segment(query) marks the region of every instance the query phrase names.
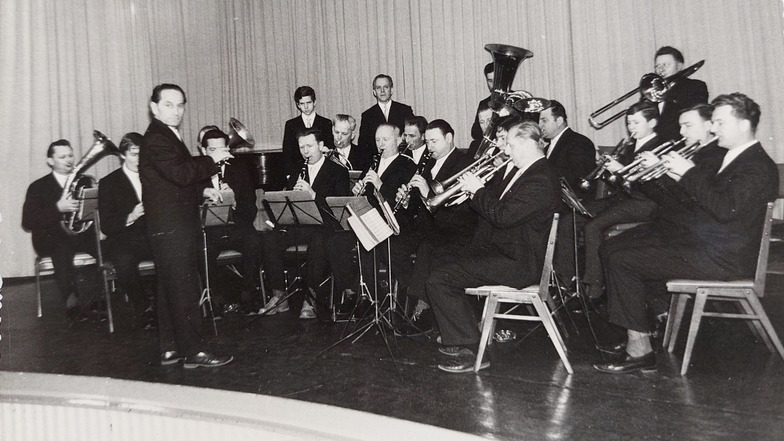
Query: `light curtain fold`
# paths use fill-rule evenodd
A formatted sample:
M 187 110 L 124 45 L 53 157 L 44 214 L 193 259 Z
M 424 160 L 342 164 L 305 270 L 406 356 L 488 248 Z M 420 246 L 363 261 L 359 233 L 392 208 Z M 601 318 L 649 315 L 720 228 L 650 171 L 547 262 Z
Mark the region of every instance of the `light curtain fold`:
M 613 144 L 626 133 L 621 122 L 599 132 L 588 127 L 587 114 L 637 85 L 641 75 L 652 70 L 654 49 L 665 44 L 682 49 L 689 64 L 705 58 L 707 64 L 693 76 L 707 82 L 711 96 L 742 90 L 757 101 L 763 110 L 758 136 L 775 161 L 784 163 L 784 146 L 777 145 L 784 136 L 784 98 L 779 79 L 784 63 L 782 3 L 774 0 L 629 0 L 381 0 L 58 0 L 3 0 L 0 4 L 0 123 L 3 139 L 0 191 L 0 275 L 11 277 L 32 275 L 33 254 L 29 235 L 21 229 L 21 208 L 27 184 L 48 172 L 44 152 L 50 142 L 63 137 L 72 141 L 78 158 L 92 144 L 92 130 L 99 129 L 117 142 L 126 131 L 144 131 L 148 123 L 148 100 L 153 85 L 163 82 L 180 83 L 188 95 L 188 110 L 181 129 L 187 143 L 193 147 L 197 130 L 208 123 L 226 127 L 229 117 L 238 117 L 265 148 L 279 147 L 285 120 L 297 114 L 292 95 L 296 86 L 309 85 L 317 89 L 317 113 L 330 117 L 337 113 L 359 114 L 373 103 L 371 80 L 377 73 L 389 73 L 395 80 L 395 99 L 411 104 L 417 114 L 449 121 L 456 130 L 457 145 L 466 147 L 477 102 L 488 94 L 481 71 L 491 57 L 482 47 L 488 43 L 510 44 L 531 50 L 535 57 L 521 64 L 513 88 L 561 101 L 566 107 L 571 125 L 601 145 Z M 100 178 L 120 164 L 115 158 L 100 161 L 90 172 Z

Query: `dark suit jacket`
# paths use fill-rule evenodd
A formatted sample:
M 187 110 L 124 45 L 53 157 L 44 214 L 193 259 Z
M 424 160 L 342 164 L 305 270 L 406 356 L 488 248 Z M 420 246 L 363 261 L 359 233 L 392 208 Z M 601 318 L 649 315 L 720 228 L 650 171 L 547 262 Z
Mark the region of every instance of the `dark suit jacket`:
M 777 167 L 758 142 L 743 152 L 721 172 L 717 174 L 722 161 L 711 161 L 703 166 L 696 166 L 688 171 L 679 182 L 683 187 L 697 202 L 698 208 L 686 216 L 669 220 L 681 227 L 681 240 L 694 244 L 705 252 L 707 256 L 727 269 L 738 271 L 744 275 L 752 275 L 755 269 L 763 220 L 766 208 L 765 203 L 776 200 L 779 180 Z
M 385 118 L 383 112 L 377 103 L 362 113 L 360 129 L 358 141 L 358 145 L 376 151 L 375 144 L 375 132 L 379 125 L 386 122 L 398 126 L 402 134 L 404 127 L 404 119 L 413 115 L 413 111 L 411 107 L 405 104 L 393 100 L 390 108 L 388 121 Z
M 475 119 L 471 129 L 471 138 L 474 140 L 479 140 L 482 138 L 483 134 L 481 127 L 479 123 L 478 116 L 479 110 L 484 104 L 489 103 L 492 96 L 489 96 L 484 99 L 480 101 L 477 107 L 477 111 L 475 113 Z
M 388 203 L 394 205 L 395 198 L 397 191 L 401 185 L 408 183 L 416 171 L 416 165 L 408 156 L 398 155 L 386 169 L 380 177 L 383 184 L 379 191 Z M 367 172 L 367 169 L 360 178 L 361 180 Z
M 114 248 L 123 244 L 134 243 L 144 239 L 146 232 L 146 216 L 142 216 L 131 225 L 126 226 L 127 215 L 132 212 L 135 206 L 140 202 L 130 181 L 121 167 L 100 180 L 99 185 L 99 208 L 101 224 L 101 231 L 107 236 L 106 243 L 107 247 Z
M 339 196 L 351 196 L 350 184 L 348 170 L 340 165 L 330 160 L 324 158 L 324 163 L 312 183 L 311 188 L 316 194 L 315 200 L 317 205 L 322 212 L 322 217 L 326 226 L 337 229 L 338 225 L 337 221 L 330 216 L 331 210 L 326 201 L 326 197 Z M 299 172 L 289 177 L 287 188 L 292 189 L 299 178 Z
M 223 180 L 233 190 L 235 198 L 236 206 L 231 212 L 231 218 L 234 224 L 246 227 L 252 227 L 257 213 L 256 196 L 254 182 L 251 169 L 252 165 L 249 161 L 251 157 L 239 155 L 229 161 L 224 171 Z M 210 178 L 201 183 L 206 187 L 212 187 L 212 179 Z
M 501 199 L 485 187 L 476 192 L 470 203 L 479 216 L 471 247 L 473 255 L 503 256 L 507 259 L 493 261 L 505 264 L 488 265 L 483 271 L 489 280 L 508 280 L 510 272 L 515 274 L 517 286 L 522 286 L 538 282 L 542 269 L 549 231 L 553 214 L 558 210 L 560 202 L 560 186 L 558 178 L 543 157 L 531 165 Z
M 373 156 L 377 153 L 377 149 L 366 146 L 364 147 L 360 147 L 356 144 L 352 144 L 348 159 L 351 164 L 352 170 L 356 170 L 363 171 L 368 169 L 371 165 L 373 160 Z
M 680 138 L 678 120 L 681 111 L 700 103 L 706 103 L 708 100 L 708 90 L 706 84 L 699 80 L 689 78 L 685 78 L 677 81 L 667 93 L 665 102 L 659 120 L 656 131 L 660 138 L 664 141 Z
M 28 187 L 23 207 L 22 224 L 23 228 L 32 232 L 32 240 L 35 251 L 39 255 L 48 255 L 51 249 L 50 243 L 67 240 L 67 235 L 60 225 L 60 222 L 63 218 L 62 213 L 56 208 L 57 201 L 62 197 L 63 189 L 51 172 L 45 176 L 35 181 Z
M 592 141 L 584 135 L 578 133 L 567 127 L 554 146 L 551 143 L 548 161 L 551 166 L 559 177 L 564 177 L 573 189 L 582 197 L 590 196 L 589 192 L 581 191 L 580 186 L 581 178 L 589 174 L 596 167 L 596 150 Z
M 301 169 L 304 160 L 299 150 L 296 134 L 306 128 L 301 115 L 300 115 L 285 122 L 284 134 L 282 146 L 285 166 L 287 176 L 298 173 Z M 332 121 L 320 115 L 316 114 L 313 124 L 313 128 L 319 129 L 323 135 L 324 145 L 328 148 L 333 148 L 334 140 L 332 132 Z
M 218 167 L 211 158 L 206 156 L 194 157 L 183 142 L 178 138 L 168 126 L 154 118 L 144 136 L 144 144 L 140 150 L 140 176 L 142 184 L 148 234 L 170 232 L 181 233 L 187 235 L 198 234 L 201 228 L 199 217 L 199 209 L 202 199 L 203 181 L 219 171 Z

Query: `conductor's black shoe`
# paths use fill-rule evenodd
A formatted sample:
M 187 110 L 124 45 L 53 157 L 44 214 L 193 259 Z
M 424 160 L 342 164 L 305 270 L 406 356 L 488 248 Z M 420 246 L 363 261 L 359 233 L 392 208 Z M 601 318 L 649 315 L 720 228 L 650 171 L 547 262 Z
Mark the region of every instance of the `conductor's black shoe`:
M 614 356 L 618 356 L 624 354 L 626 349 L 627 343 L 625 341 L 610 345 L 597 345 L 597 349 L 602 353 Z
M 205 352 L 200 352 L 194 355 L 185 357 L 183 367 L 187 369 L 192 369 L 202 367 L 216 367 L 223 366 L 233 361 L 233 356 L 228 355 L 226 356 L 219 356 Z
M 160 364 L 163 366 L 175 364 L 180 362 L 184 358 L 180 356 L 177 351 L 166 351 L 161 354 L 160 360 Z
M 623 358 L 617 361 L 606 363 L 598 363 L 593 365 L 596 370 L 607 373 L 618 374 L 630 373 L 638 371 L 647 372 L 651 372 L 657 370 L 657 363 L 655 353 L 652 351 L 640 357 L 633 357 L 627 353 Z

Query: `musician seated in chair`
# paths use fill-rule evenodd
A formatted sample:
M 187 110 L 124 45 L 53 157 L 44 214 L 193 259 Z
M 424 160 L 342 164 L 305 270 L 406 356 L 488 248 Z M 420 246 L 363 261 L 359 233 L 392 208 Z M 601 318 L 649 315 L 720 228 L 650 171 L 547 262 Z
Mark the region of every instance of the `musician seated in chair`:
M 336 290 L 347 288 L 352 277 L 350 255 L 355 242 L 351 232 L 340 231 L 339 222 L 333 217 L 325 197 L 350 195 L 348 170 L 335 162 L 326 159 L 324 155 L 325 147 L 321 132 L 316 129 L 305 129 L 296 134 L 300 152 L 304 159 L 300 173 L 289 177 L 288 186 L 290 190 L 307 192 L 315 201 L 323 220 L 323 225 L 305 225 L 285 226 L 265 235 L 264 245 L 265 263 L 269 271 L 270 283 L 273 289 L 273 296 L 258 313 L 269 315 L 287 311 L 289 307 L 286 291 L 283 263 L 285 248 L 292 245 L 307 244 L 307 255 L 305 279 L 310 295 L 304 299 L 300 313 L 301 319 L 311 319 L 317 317 L 313 306 L 310 301 L 316 297 L 316 290 L 325 279 L 330 269 L 334 280 Z
M 582 279 L 585 284 L 587 296 L 596 301 L 603 295 L 603 276 L 598 255 L 598 250 L 606 231 L 613 226 L 624 223 L 644 222 L 652 219 L 655 214 L 656 204 L 640 191 L 632 191 L 631 195 L 617 188 L 609 196 L 585 203 L 585 206 L 594 217 L 590 219 L 579 214 L 575 217 L 570 213 L 565 216 L 559 224 L 559 228 L 554 263 L 555 272 L 565 281 L 569 281 L 575 276 L 574 259 L 574 245 L 573 222 L 577 222 L 578 234 L 584 230 L 584 271 Z M 655 105 L 643 102 L 638 102 L 629 107 L 626 112 L 627 127 L 630 137 L 624 144 L 617 156 L 617 164 L 626 165 L 634 160 L 635 155 L 655 148 L 663 142 L 655 133 L 659 115 Z M 624 204 L 618 204 L 622 201 L 630 201 Z
M 438 350 L 453 361 L 437 366 L 443 371 L 457 373 L 472 371 L 480 339 L 480 333 L 477 326 L 478 319 L 468 297 L 464 292 L 465 288 L 487 285 L 504 285 L 520 288 L 537 283 L 541 276 L 551 221 L 560 204 L 560 186 L 558 178 L 545 159 L 541 144 L 541 130 L 536 123 L 527 121 L 517 123 L 509 129 L 506 140 L 506 147 L 517 169 L 501 191 L 485 187 L 484 182 L 470 172 L 462 177 L 463 189 L 471 195 L 470 205 L 478 213 L 478 221 L 468 251 L 444 260 L 433 269 L 427 283 L 427 293 L 441 333 L 442 345 Z M 489 362 L 483 362 L 481 368 L 489 367 Z
M 361 148 L 354 143 L 354 139 L 356 136 L 356 119 L 350 115 L 342 114 L 337 114 L 333 119 L 332 133 L 334 140 L 334 150 L 333 154 L 338 161 L 350 170 L 362 171 L 368 169 L 372 162 L 375 151 L 365 146 Z
M 117 284 L 126 294 L 131 301 L 138 326 L 142 329 L 151 330 L 156 326 L 156 314 L 154 310 L 155 301 L 151 302 L 155 289 L 145 289 L 138 267 L 139 263 L 146 260 L 153 260 L 152 250 L 145 231 L 145 222 L 141 183 L 138 170 L 139 158 L 139 149 L 144 138 L 138 133 L 132 132 L 124 135 L 119 145 L 123 165 L 99 181 L 99 203 L 101 230 L 106 236 L 105 244 L 107 258 L 113 265 L 117 275 Z
M 718 138 L 718 146 L 726 150 L 721 154 L 707 156 L 698 164 L 673 151 L 663 156 L 668 178 L 674 180 L 689 197 L 676 209 L 669 207 L 660 211 L 661 216 L 657 221 L 631 229 L 605 242 L 600 250 L 607 281 L 609 316 L 611 322 L 627 329 L 626 342 L 600 349 L 618 355 L 618 360 L 593 365 L 599 371 L 613 373 L 656 370 L 657 362 L 649 336 L 651 326 L 645 304 L 658 295 L 666 298 L 666 282 L 670 279 L 734 280 L 753 277 L 759 250 L 761 228 L 766 210 L 765 203 L 776 200 L 779 178 L 777 168 L 755 137 L 761 109 L 753 100 L 740 93 L 719 96 L 713 100 L 713 132 Z
M 402 136 L 406 146 L 401 154 L 410 158 L 416 164 L 418 168 L 424 166 L 423 162 L 424 153 L 427 149 L 425 147 L 425 131 L 429 121 L 422 116 L 417 115 L 408 117 L 404 121 L 404 130 Z
M 230 216 L 231 223 L 206 228 L 208 262 L 210 271 L 209 276 L 216 302 L 222 308 L 215 308 L 219 312 L 233 312 L 236 300 L 240 301 L 239 310 L 246 315 L 255 314 L 261 306 L 256 289 L 256 280 L 261 264 L 261 235 L 254 227 L 253 223 L 257 214 L 256 197 L 250 163 L 242 156 L 237 156 L 229 161 L 219 165 L 221 171 L 203 184 L 209 188 L 215 188 L 222 192 L 231 192 L 234 196 L 234 205 L 231 209 Z M 216 289 L 220 286 L 216 284 L 215 271 L 219 254 L 224 250 L 234 250 L 242 253 L 241 288 L 239 299 L 233 298 L 226 293 Z M 199 148 L 203 155 L 208 155 L 216 150 L 228 150 L 228 136 L 220 130 L 214 129 L 206 132 L 203 137 Z
M 76 252 L 86 252 L 96 257 L 94 226 L 81 234 L 67 234 L 61 223 L 66 213 L 71 215 L 79 209 L 80 201 L 73 198 L 71 194 L 64 191 L 64 186 L 74 167 L 74 152 L 68 140 L 61 139 L 50 144 L 47 150 L 47 164 L 53 171 L 28 186 L 23 208 L 22 225 L 25 230 L 32 232 L 32 240 L 35 251 L 39 257 L 51 256 L 56 282 L 65 305 L 67 318 L 77 321 L 82 321 L 86 319 L 79 301 L 79 291 L 76 283 L 77 273 L 72 261 Z

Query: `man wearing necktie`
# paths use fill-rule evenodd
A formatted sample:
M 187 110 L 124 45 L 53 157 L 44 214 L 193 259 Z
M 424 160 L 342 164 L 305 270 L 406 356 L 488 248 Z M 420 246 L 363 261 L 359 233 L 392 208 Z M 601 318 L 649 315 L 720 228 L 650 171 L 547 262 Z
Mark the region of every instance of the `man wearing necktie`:
M 468 252 L 444 261 L 434 268 L 427 282 L 427 293 L 441 333 L 442 345 L 438 350 L 453 361 L 438 365 L 439 369 L 453 373 L 472 372 L 480 337 L 476 316 L 468 298 L 464 293 L 465 288 L 487 285 L 504 285 L 520 288 L 536 283 L 541 275 L 549 230 L 553 215 L 560 205 L 560 186 L 558 178 L 547 162 L 539 144 L 541 131 L 537 124 L 526 120 L 510 127 L 506 140 L 511 158 L 517 168 L 512 178 L 499 193 L 486 188 L 479 178 L 469 172 L 462 178 L 465 190 L 471 194 L 471 207 L 478 213 L 478 222 Z M 489 362 L 484 361 L 480 368 L 489 367 Z
M 226 150 L 218 150 L 206 156 L 192 156 L 178 131 L 185 111 L 186 98 L 183 89 L 174 84 L 160 84 L 154 88 L 149 106 L 154 116 L 144 136 L 140 157 L 139 169 L 142 186 L 147 230 L 153 250 L 158 282 L 157 307 L 161 366 L 175 364 L 184 359 L 184 368 L 215 367 L 230 363 L 234 357 L 217 355 L 204 351 L 205 344 L 200 336 L 201 318 L 199 303 L 200 291 L 198 265 L 202 254 L 200 208 L 204 197 L 214 202 L 221 198 L 217 189 L 204 187 L 203 181 L 219 172 L 218 164 L 233 156 Z
M 384 74 L 379 74 L 374 79 L 372 83 L 372 93 L 376 99 L 377 103 L 366 110 L 362 114 L 358 142 L 359 147 L 374 150 L 376 146 L 375 142 L 376 132 L 377 128 L 382 124 L 387 123 L 392 125 L 398 127 L 400 133 L 404 132 L 404 124 L 405 118 L 414 115 L 412 108 L 405 104 L 392 100 L 393 90 L 393 82 L 391 76 Z
M 755 270 L 766 203 L 776 199 L 779 179 L 777 167 L 756 139 L 755 135 L 760 116 L 760 107 L 744 94 L 734 93 L 719 96 L 713 100 L 713 132 L 718 138 L 718 145 L 727 150 L 723 157 L 697 164 L 673 152 L 663 155 L 667 176 L 677 182 L 697 203 L 688 206 L 684 205 L 685 216 L 668 210 L 655 222 L 626 232 L 612 239 L 602 247 L 602 259 L 607 277 L 608 309 L 611 322 L 627 329 L 626 343 L 614 347 L 620 357 L 617 361 L 593 365 L 600 371 L 610 373 L 626 373 L 641 370 L 655 370 L 657 365 L 649 336 L 651 328 L 646 311 L 646 303 L 666 291 L 666 280 L 681 278 L 716 280 L 732 280 L 752 277 Z
M 304 129 L 314 128 L 319 130 L 322 134 L 325 146 L 329 149 L 333 148 L 332 121 L 316 113 L 316 94 L 313 88 L 306 86 L 299 86 L 294 93 L 294 101 L 300 115 L 289 120 L 285 124 L 282 146 L 285 172 L 286 176 L 299 175 L 303 158 L 300 152 L 296 137 L 297 133 Z

